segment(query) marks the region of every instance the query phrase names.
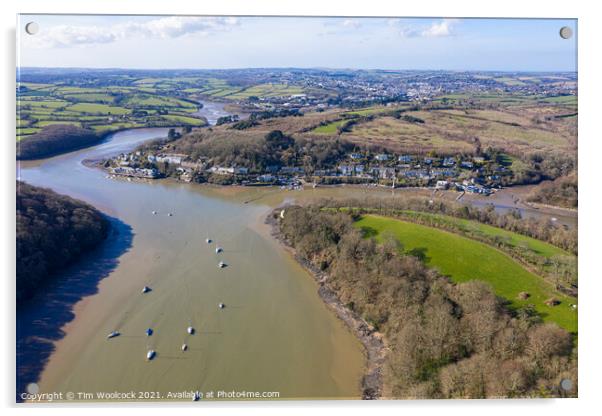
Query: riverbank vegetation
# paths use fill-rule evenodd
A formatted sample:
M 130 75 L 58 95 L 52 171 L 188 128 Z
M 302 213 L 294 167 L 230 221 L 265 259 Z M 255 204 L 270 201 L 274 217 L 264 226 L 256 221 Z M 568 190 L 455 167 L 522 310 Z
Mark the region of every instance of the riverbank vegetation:
M 20 141 L 17 145 L 16 157 L 23 160 L 32 159 L 38 159 L 94 145 L 101 141 L 103 136 L 91 130 L 67 124 L 55 124 L 51 125 L 47 125 L 38 132 L 32 135 L 26 140 Z
M 109 228 L 109 221 L 96 209 L 80 201 L 56 193 L 51 190 L 32 186 L 23 182 L 17 182 L 16 209 L 16 292 L 18 305 L 31 297 L 50 280 L 55 272 L 76 260 L 79 256 L 95 247 L 107 237 Z
M 497 296 L 489 284 L 476 279 L 452 282 L 418 256 L 421 247 L 414 247 L 412 253 L 406 251 L 395 236 L 382 233 L 378 240 L 355 225 L 356 218 L 352 212 L 328 209 L 320 204 L 306 207 L 292 206 L 285 208 L 278 226 L 285 241 L 294 248 L 298 256 L 325 274 L 324 283 L 353 311 L 385 335 L 389 349 L 384 369 L 385 381 L 384 395 L 401 398 L 557 397 L 567 395 L 576 396 L 576 388 L 570 392 L 561 391 L 559 384 L 562 378 L 569 378 L 577 385 L 577 358 L 571 334 L 553 323 L 543 323 L 540 315 L 527 306 L 509 309 L 505 301 Z
M 576 172 L 568 176 L 561 177 L 551 182 L 543 183 L 530 194 L 527 199 L 529 201 L 543 204 L 576 209 L 578 205 L 578 188 L 577 177 Z

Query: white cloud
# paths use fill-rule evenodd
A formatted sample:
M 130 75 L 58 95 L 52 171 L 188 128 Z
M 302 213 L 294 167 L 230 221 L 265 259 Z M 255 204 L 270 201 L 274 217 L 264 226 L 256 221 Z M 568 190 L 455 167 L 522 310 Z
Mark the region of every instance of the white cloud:
M 400 19 L 388 19 L 388 25 L 397 29 L 400 36 L 407 38 L 412 38 L 423 37 L 427 38 L 440 37 L 445 37 L 454 35 L 454 28 L 459 23 L 459 19 L 444 19 L 434 22 L 427 26 L 421 25 L 423 26 L 408 24 Z
M 361 24 L 358 20 L 354 19 L 347 19 L 342 22 L 342 24 L 343 26 L 349 28 L 357 29 L 361 27 Z
M 426 29 L 421 32 L 422 36 L 427 37 L 445 37 L 453 35 L 453 27 L 458 23 L 458 19 L 444 19 L 440 22 L 436 22 Z
M 174 38 L 192 34 L 202 35 L 206 36 L 214 32 L 227 30 L 239 24 L 238 18 L 230 17 L 191 17 L 173 16 L 155 19 L 144 22 L 131 21 L 107 26 L 78 26 L 60 25 L 43 28 L 34 36 L 29 36 L 25 38 L 32 47 L 46 48 L 75 46 L 80 45 L 109 43 L 121 40 L 137 37 L 149 37 L 163 39 Z

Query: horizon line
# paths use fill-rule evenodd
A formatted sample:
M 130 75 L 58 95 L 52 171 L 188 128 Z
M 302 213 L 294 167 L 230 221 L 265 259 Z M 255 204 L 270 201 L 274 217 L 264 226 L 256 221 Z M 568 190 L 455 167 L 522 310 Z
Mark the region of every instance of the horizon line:
M 307 67 L 287 66 L 277 67 L 239 67 L 217 68 L 150 68 L 134 67 L 130 68 L 122 67 L 63 67 L 41 66 L 16 66 L 17 71 L 27 69 L 42 69 L 65 70 L 110 70 L 133 71 L 224 71 L 247 70 L 316 70 L 343 71 L 383 71 L 406 72 L 475 72 L 538 73 L 578 73 L 578 70 L 570 70 L 566 69 L 560 70 L 513 69 L 420 69 L 366 68 L 332 67 L 309 66 Z

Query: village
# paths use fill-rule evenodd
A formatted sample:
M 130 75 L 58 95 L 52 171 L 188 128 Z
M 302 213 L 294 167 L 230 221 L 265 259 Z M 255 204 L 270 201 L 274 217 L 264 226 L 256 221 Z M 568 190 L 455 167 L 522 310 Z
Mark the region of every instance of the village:
M 171 177 L 184 182 L 207 182 L 222 185 L 265 186 L 279 186 L 291 189 L 298 189 L 305 185 L 317 186 L 324 185 L 356 184 L 392 187 L 428 187 L 439 190 L 455 190 L 461 192 L 489 195 L 502 186 L 502 177 L 512 173 L 509 169 L 487 160 L 483 156 L 457 157 L 437 157 L 409 155 L 350 153 L 335 166 L 308 171 L 302 166 L 267 166 L 263 171 L 254 171 L 242 166 L 221 166 L 204 157 L 191 161 L 187 154 L 145 152 L 138 150 L 130 153 L 124 153 L 103 162 L 102 166 L 112 175 L 119 177 L 151 179 Z

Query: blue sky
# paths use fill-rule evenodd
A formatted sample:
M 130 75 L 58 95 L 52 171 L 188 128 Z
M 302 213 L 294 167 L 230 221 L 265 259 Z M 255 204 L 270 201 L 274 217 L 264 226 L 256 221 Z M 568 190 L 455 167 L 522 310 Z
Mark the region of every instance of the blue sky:
M 179 68 L 313 67 L 383 69 L 531 71 L 576 71 L 576 36 L 568 40 L 560 39 L 559 30 L 561 26 L 570 26 L 576 35 L 576 20 L 512 19 L 368 18 L 229 17 L 105 16 L 22 15 L 19 20 L 19 57 L 21 66 L 54 67 L 126 68 L 146 68 L 150 69 Z M 24 27 L 30 21 L 38 22 L 40 30 L 34 35 L 25 34 Z

